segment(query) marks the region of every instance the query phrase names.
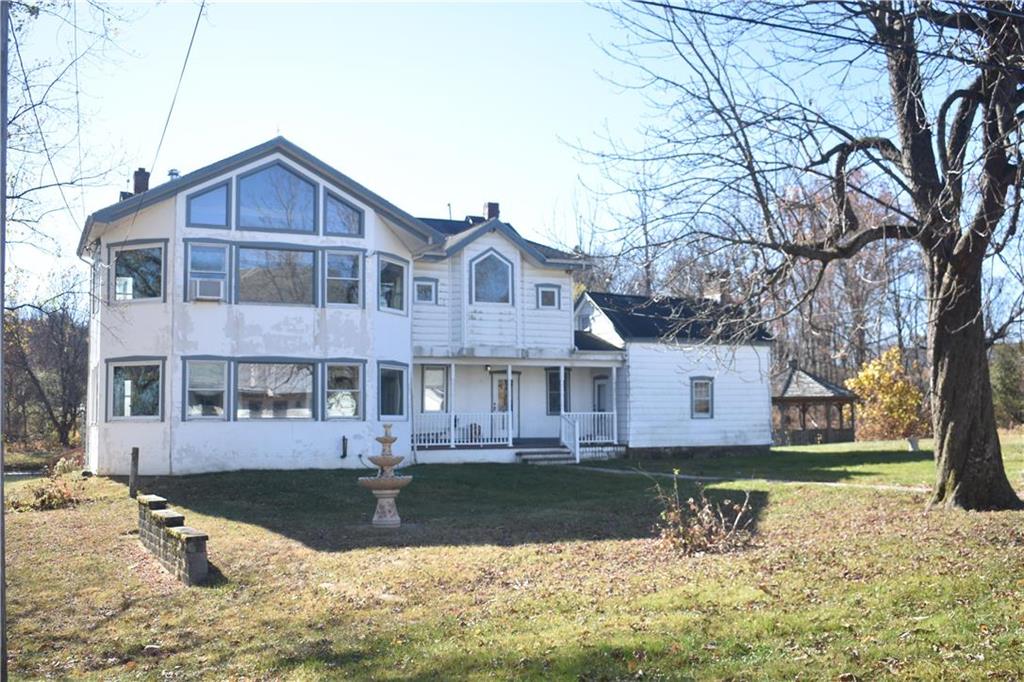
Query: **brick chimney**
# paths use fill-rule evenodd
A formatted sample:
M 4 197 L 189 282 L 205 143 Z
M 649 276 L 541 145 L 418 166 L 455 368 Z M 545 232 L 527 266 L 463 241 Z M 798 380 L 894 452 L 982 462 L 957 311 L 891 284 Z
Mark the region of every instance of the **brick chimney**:
M 149 189 L 149 185 L 150 173 L 146 171 L 142 166 L 134 172 L 133 177 L 134 182 L 133 187 L 133 194 L 141 194 Z
M 484 214 L 488 220 L 494 219 L 498 219 L 500 214 L 499 203 L 495 202 L 486 202 L 485 207 Z

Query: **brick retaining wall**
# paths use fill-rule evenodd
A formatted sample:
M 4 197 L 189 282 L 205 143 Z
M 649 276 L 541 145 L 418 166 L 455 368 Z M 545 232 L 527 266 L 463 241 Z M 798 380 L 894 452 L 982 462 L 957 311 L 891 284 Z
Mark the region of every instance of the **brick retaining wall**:
M 207 541 L 208 537 L 206 533 L 184 525 L 184 515 L 167 507 L 167 500 L 157 495 L 139 495 L 137 499 L 138 503 L 138 516 L 139 536 L 143 545 L 156 556 L 164 567 L 187 585 L 194 585 L 204 581 L 208 574 Z

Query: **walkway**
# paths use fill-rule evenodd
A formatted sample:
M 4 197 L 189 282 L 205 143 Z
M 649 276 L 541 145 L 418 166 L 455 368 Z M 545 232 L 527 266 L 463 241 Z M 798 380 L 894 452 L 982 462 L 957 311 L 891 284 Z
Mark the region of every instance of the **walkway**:
M 926 486 L 914 486 L 891 484 L 875 484 L 801 480 L 773 479 L 762 477 L 753 477 L 735 476 L 731 477 L 711 476 L 702 476 L 661 472 L 649 472 L 636 469 L 620 469 L 575 465 L 574 468 L 594 472 L 622 475 L 636 475 L 683 480 L 707 482 L 742 481 L 757 481 L 775 484 L 792 485 L 812 485 L 843 488 L 853 488 L 910 493 L 928 493 L 932 490 Z

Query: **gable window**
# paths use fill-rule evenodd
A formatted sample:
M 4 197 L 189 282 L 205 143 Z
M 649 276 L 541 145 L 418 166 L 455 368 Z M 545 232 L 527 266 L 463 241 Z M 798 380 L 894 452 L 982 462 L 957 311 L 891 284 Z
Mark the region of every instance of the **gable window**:
M 379 299 L 379 308 L 386 310 L 404 312 L 405 308 L 404 288 L 405 272 L 405 266 L 394 260 L 380 258 L 378 287 Z
M 326 301 L 330 304 L 338 304 L 359 305 L 361 301 L 361 281 L 362 259 L 360 254 L 341 252 L 327 252 L 326 257 L 326 267 L 325 271 L 326 285 Z
M 324 199 L 324 234 L 359 237 L 363 236 L 363 212 L 354 206 L 331 193 L 327 192 Z
M 437 281 L 432 279 L 421 279 L 417 278 L 414 283 L 415 299 L 416 303 L 422 303 L 437 304 Z
M 304 363 L 240 362 L 237 371 L 237 402 L 236 419 L 311 419 L 313 415 L 313 363 Z
M 547 406 L 547 415 L 558 415 L 562 413 L 561 398 L 561 385 L 559 368 L 548 368 L 546 372 Z M 570 401 L 571 395 L 571 368 L 565 368 L 564 373 L 566 394 L 564 408 L 566 412 L 571 412 L 571 407 Z
M 190 227 L 214 227 L 225 228 L 229 227 L 228 220 L 230 195 L 229 194 L 229 184 L 226 182 L 212 188 L 190 195 L 187 200 L 186 217 L 186 225 Z
M 713 418 L 713 379 L 705 377 L 695 377 L 690 380 L 691 412 L 691 418 Z
M 227 365 L 226 361 L 210 360 L 188 360 L 186 364 L 186 415 L 188 419 L 209 418 L 223 420 L 226 416 Z
M 447 412 L 447 368 L 442 366 L 424 366 L 422 370 L 422 399 L 421 412 L 428 413 Z
M 111 365 L 111 400 L 110 413 L 113 419 L 156 418 L 161 417 L 161 400 L 162 366 L 159 362 L 126 362 Z
M 556 285 L 537 285 L 537 308 L 542 309 L 560 309 L 560 287 Z
M 360 364 L 327 364 L 326 369 L 326 397 L 325 402 L 327 419 L 359 419 L 362 415 L 361 403 L 362 385 L 361 374 L 362 368 Z
M 114 299 L 118 301 L 163 298 L 164 249 L 161 245 L 138 247 L 123 247 L 114 252 Z
M 379 418 L 405 418 L 405 411 L 404 391 L 405 385 L 405 369 L 401 367 L 381 365 L 378 371 Z
M 238 302 L 311 305 L 315 303 L 315 255 L 312 251 L 242 247 L 238 249 L 238 287 L 237 298 Z
M 281 163 L 275 163 L 238 177 L 238 229 L 246 229 L 299 232 L 314 232 L 316 228 L 316 185 Z
M 187 298 L 193 300 L 221 300 L 225 298 L 227 288 L 228 252 L 227 245 L 189 244 L 188 249 L 187 277 L 188 281 Z
M 506 304 L 511 302 L 512 280 L 512 266 L 509 262 L 495 253 L 491 252 L 475 260 L 471 267 L 471 290 L 473 303 L 502 303 Z

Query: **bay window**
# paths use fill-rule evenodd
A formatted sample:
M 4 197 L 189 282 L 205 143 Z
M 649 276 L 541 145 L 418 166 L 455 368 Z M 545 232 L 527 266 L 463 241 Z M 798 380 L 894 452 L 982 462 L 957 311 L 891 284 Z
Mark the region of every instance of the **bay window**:
M 378 369 L 378 414 L 380 419 L 400 419 L 406 417 L 405 406 L 405 368 L 391 365 L 380 365 Z
M 341 364 L 329 363 L 326 367 L 325 398 L 326 416 L 330 419 L 359 419 L 362 415 L 362 381 L 361 376 L 362 368 L 361 364 Z
M 239 247 L 238 252 L 238 287 L 237 298 L 239 302 L 313 305 L 315 301 L 315 255 L 314 251 L 245 247 Z
M 405 275 L 406 269 L 404 264 L 392 259 L 381 257 L 379 264 L 378 291 L 379 309 L 401 312 L 405 312 Z
M 326 286 L 326 300 L 328 304 L 336 304 L 359 305 L 362 300 L 361 296 L 362 268 L 362 255 L 357 253 L 337 252 L 327 252 L 325 272 Z
M 314 364 L 308 363 L 261 362 L 240 362 L 237 366 L 237 386 L 236 419 L 313 419 Z

